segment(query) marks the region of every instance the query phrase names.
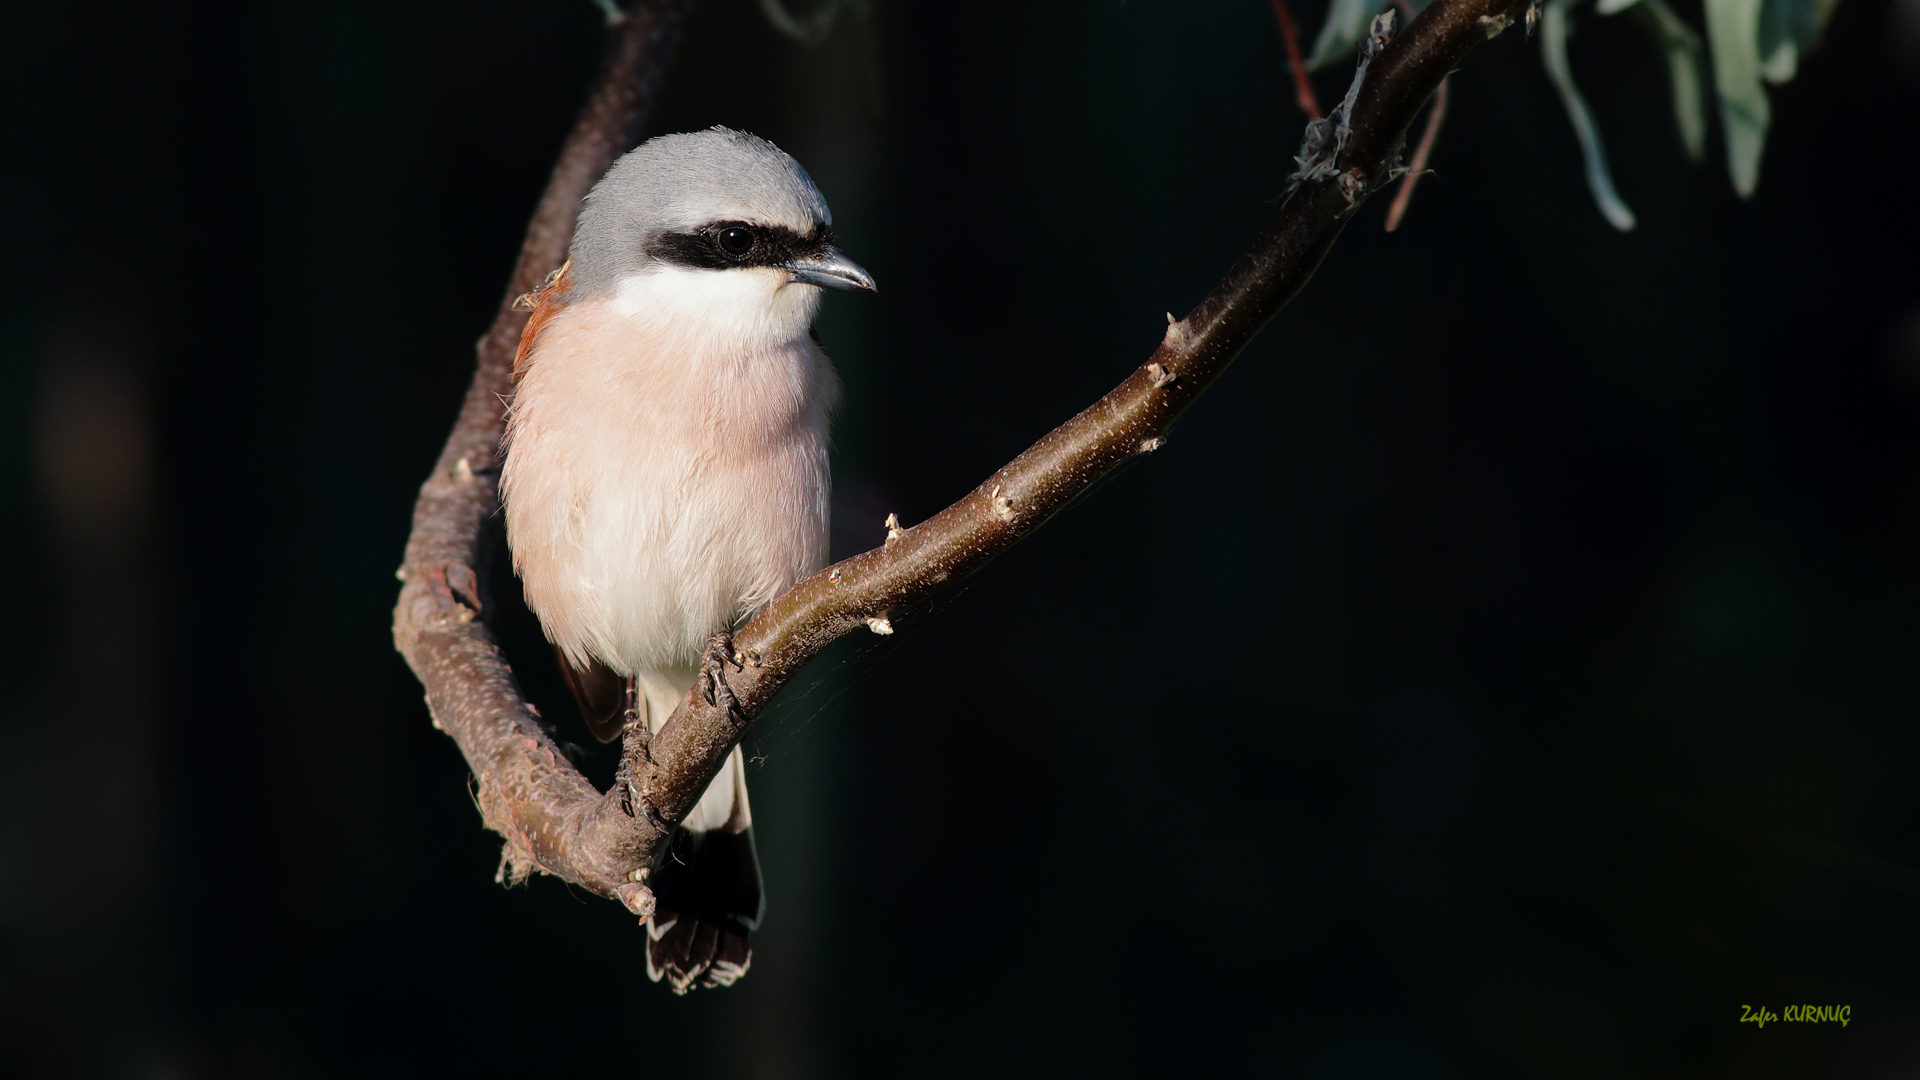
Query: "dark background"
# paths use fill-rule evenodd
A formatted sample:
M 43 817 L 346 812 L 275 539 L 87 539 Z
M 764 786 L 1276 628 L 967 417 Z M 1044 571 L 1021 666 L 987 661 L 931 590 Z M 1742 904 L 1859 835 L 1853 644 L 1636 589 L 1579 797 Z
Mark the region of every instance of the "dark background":
M 1920 1068 L 1920 275 L 1915 269 L 1920 48 L 1884 0 L 1841 0 L 1827 43 L 1782 90 L 1757 199 L 1734 198 L 1719 153 L 1692 167 L 1674 137 L 1661 58 L 1630 21 L 1582 13 L 1572 54 L 1640 229 L 1612 232 L 1585 193 L 1575 141 L 1530 44 L 1512 32 L 1468 58 L 1430 177 L 1393 236 L 1375 199 L 1310 284 L 1154 454 L 946 598 L 825 656 L 752 736 L 752 782 L 771 905 L 747 980 L 679 1000 L 644 978 L 641 932 L 620 908 L 544 878 L 504 891 L 453 743 L 435 731 L 387 632 L 411 501 L 451 420 L 534 200 L 599 54 L 599 14 L 584 1 L 102 3 L 7 8 L 0 440 L 0 1072 L 24 1077 L 651 1076 L 1901 1077 Z M 750 0 L 716 0 L 652 132 L 726 123 L 772 137 L 810 168 L 880 295 L 831 298 L 819 327 L 849 389 L 837 432 L 837 553 L 877 544 L 886 512 L 919 521 L 1132 370 L 1272 213 L 1302 127 L 1266 3 L 910 4 L 842 20 L 818 50 L 776 37 Z M 531 692 L 571 739 L 585 742 L 523 610 L 500 628 Z M 1847 1004 L 1851 1025 L 1739 1024 L 1742 1007 Z

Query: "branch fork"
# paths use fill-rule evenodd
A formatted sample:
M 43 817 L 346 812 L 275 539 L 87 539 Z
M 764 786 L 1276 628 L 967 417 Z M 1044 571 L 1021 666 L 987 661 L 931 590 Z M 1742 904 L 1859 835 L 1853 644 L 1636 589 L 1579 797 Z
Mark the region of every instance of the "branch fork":
M 1309 278 L 1368 195 L 1388 180 L 1417 112 L 1461 59 L 1493 31 L 1522 15 L 1528 0 L 1436 0 L 1391 42 L 1377 21 L 1352 84 L 1333 117 L 1310 126 L 1296 172 L 1275 218 L 1196 308 L 1169 325 L 1153 354 L 1110 393 L 1048 434 L 963 498 L 926 521 L 904 530 L 892 515 L 882 545 L 816 573 L 770 603 L 732 637 L 715 683 L 693 686 L 670 718 L 646 740 L 632 732 L 618 784 L 599 792 L 574 768 L 519 687 L 487 626 L 477 567 L 486 566 L 497 502 L 494 477 L 511 365 L 526 316 L 511 304 L 561 265 L 581 199 L 618 154 L 633 144 L 700 0 L 638 2 L 611 35 L 607 60 L 533 219 L 500 313 L 477 347 L 478 366 L 459 419 L 417 502 L 394 620 L 395 643 L 424 685 L 434 722 L 455 739 L 478 781 L 476 796 L 486 825 L 506 838 L 499 880 L 514 884 L 538 870 L 613 899 L 643 919 L 654 903 L 645 881 L 673 833 L 742 736 L 783 685 L 833 640 L 857 628 L 888 634 L 894 615 L 981 567 L 1081 495 L 1107 471 L 1163 445 L 1166 430 Z

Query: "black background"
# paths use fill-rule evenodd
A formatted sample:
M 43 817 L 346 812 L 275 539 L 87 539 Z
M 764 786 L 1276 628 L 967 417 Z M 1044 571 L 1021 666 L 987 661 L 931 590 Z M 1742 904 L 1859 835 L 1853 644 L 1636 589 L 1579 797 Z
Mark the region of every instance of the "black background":
M 678 1000 L 644 978 L 640 932 L 623 910 L 548 879 L 503 891 L 453 743 L 435 731 L 387 632 L 410 505 L 450 422 L 544 175 L 599 56 L 600 15 L 585 1 L 102 3 L 8 8 L 0 420 L 0 738 L 0 1071 L 30 1077 L 705 1076 L 1899 1077 L 1920 1068 L 1920 432 L 1920 275 L 1915 272 L 1920 43 L 1903 56 L 1885 0 L 1842 0 L 1826 43 L 1781 90 L 1757 198 L 1735 199 L 1719 151 L 1690 166 L 1674 136 L 1661 58 L 1630 21 L 1582 14 L 1572 52 L 1640 229 L 1611 231 L 1585 193 L 1574 138 L 1529 42 L 1511 32 L 1468 58 L 1434 165 L 1396 235 L 1376 198 L 1310 284 L 1154 454 L 952 594 L 822 658 L 750 740 L 770 913 L 744 983 Z M 1271 215 L 1302 127 L 1265 3 L 892 4 L 810 50 L 776 36 L 750 0 L 716 0 L 651 132 L 727 124 L 769 136 L 805 163 L 833 205 L 843 246 L 881 281 L 878 297 L 832 297 L 818 327 L 849 388 L 836 433 L 836 553 L 877 544 L 886 513 L 920 521 L 1132 370 Z M 571 739 L 585 742 L 523 610 L 500 627 L 530 690 Z M 1739 1024 L 1743 1006 L 1849 1005 L 1851 1025 Z

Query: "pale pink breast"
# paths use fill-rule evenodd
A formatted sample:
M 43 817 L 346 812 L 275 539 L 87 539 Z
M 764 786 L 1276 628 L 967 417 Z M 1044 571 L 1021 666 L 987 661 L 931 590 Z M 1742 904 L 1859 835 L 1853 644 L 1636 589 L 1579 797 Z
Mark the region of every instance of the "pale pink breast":
M 609 302 L 589 302 L 563 309 L 549 320 L 531 353 L 510 414 L 509 449 L 502 480 L 507 530 L 527 599 L 551 639 L 576 658 L 589 652 L 623 673 L 688 664 L 711 632 L 771 598 L 825 561 L 828 505 L 827 425 L 838 390 L 825 356 L 805 337 L 755 349 L 731 348 L 718 335 L 675 321 L 618 314 Z

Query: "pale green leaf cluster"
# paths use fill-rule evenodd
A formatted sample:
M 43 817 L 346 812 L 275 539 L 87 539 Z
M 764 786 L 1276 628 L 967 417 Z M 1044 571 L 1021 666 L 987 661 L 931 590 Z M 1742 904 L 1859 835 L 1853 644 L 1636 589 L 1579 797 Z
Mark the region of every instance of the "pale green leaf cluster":
M 1350 55 L 1367 33 L 1372 18 L 1391 5 L 1391 0 L 1332 0 L 1326 20 L 1317 37 L 1311 54 L 1305 62 L 1309 71 L 1317 71 Z M 1430 0 L 1416 0 L 1415 9 L 1423 9 Z
M 1704 159 L 1708 124 L 1703 65 L 1710 50 L 1714 91 L 1722 122 L 1730 177 L 1737 194 L 1749 198 L 1756 189 L 1771 114 L 1764 84 L 1780 85 L 1795 76 L 1800 56 L 1816 45 L 1838 0 L 1705 0 L 1706 41 L 1662 0 L 1597 0 L 1595 10 L 1604 17 L 1628 12 L 1660 48 L 1666 61 L 1675 123 L 1689 158 Z M 1583 154 L 1588 185 L 1603 216 L 1622 232 L 1634 228 L 1635 215 L 1614 189 L 1599 129 L 1573 78 L 1567 52 L 1577 0 L 1542 0 L 1537 13 L 1543 64 L 1567 112 Z M 1316 70 L 1348 56 L 1366 32 L 1369 21 L 1392 0 L 1334 0 L 1306 64 Z M 1423 8 L 1428 0 L 1415 0 L 1414 7 Z

